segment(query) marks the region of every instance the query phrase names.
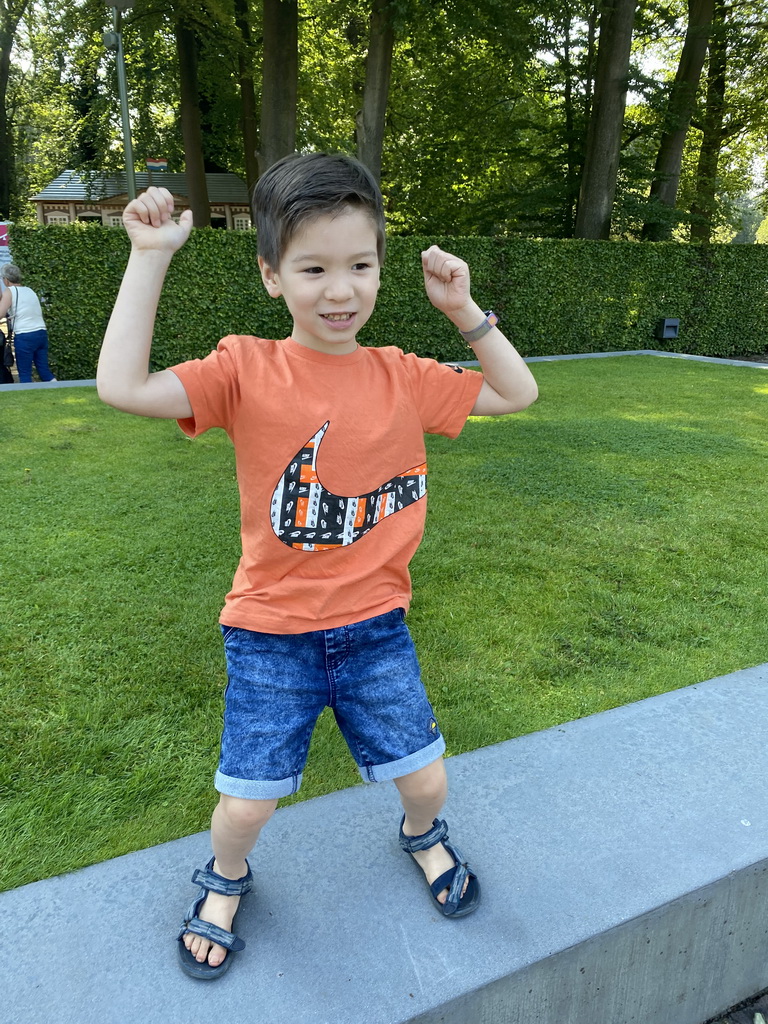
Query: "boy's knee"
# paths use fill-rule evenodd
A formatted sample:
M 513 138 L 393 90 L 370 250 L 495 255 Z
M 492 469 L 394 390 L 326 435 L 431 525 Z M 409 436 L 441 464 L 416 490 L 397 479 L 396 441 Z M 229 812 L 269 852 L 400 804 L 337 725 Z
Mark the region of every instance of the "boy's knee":
M 447 780 L 442 758 L 426 767 L 407 776 L 402 777 L 396 781 L 397 788 L 408 797 L 422 801 L 434 801 L 445 797 L 447 786 Z
M 250 829 L 263 826 L 272 816 L 277 806 L 278 800 L 255 800 L 229 796 L 225 794 L 220 794 L 220 809 L 226 817 L 231 827 L 242 829 Z
M 431 777 L 421 781 L 418 792 L 418 795 L 421 800 L 431 802 L 444 799 L 446 794 L 446 787 L 445 780 L 435 777 Z

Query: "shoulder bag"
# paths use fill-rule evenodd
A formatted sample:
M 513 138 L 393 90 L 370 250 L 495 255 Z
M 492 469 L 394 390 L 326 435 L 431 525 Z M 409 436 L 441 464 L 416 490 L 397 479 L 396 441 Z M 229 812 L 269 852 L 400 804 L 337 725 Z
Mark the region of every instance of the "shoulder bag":
M 3 367 L 8 368 L 13 366 L 15 361 L 12 343 L 13 339 L 13 321 L 10 316 L 10 306 L 6 318 L 6 333 L 4 342 L 3 361 Z M 16 303 L 18 303 L 18 291 L 16 291 Z

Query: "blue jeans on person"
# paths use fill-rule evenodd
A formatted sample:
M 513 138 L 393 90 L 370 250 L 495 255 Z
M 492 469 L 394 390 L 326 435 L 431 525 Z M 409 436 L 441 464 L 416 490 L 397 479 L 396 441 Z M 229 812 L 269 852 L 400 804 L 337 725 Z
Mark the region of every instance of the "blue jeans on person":
M 221 753 L 215 784 L 220 793 L 245 799 L 277 799 L 298 791 L 314 725 L 323 708 L 329 705 L 365 782 L 388 781 L 416 771 L 440 758 L 446 746 L 422 683 L 417 656 L 401 608 L 346 626 L 291 635 L 261 633 L 238 627 L 222 626 L 228 671 Z
M 41 381 L 48 381 L 53 380 L 54 376 L 48 364 L 48 337 L 47 330 L 43 329 L 37 331 L 15 334 L 13 340 L 19 383 L 31 383 L 33 362 Z

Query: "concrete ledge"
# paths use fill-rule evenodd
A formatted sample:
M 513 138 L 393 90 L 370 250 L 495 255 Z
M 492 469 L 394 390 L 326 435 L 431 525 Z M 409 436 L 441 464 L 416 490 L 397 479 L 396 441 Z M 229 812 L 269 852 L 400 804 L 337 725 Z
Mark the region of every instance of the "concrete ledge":
M 0 391 L 11 391 L 34 390 L 42 389 L 45 390 L 61 388 L 82 387 L 96 387 L 96 379 L 88 379 L 86 380 L 60 380 L 45 382 L 19 383 L 19 382 L 0 385 Z
M 652 356 L 688 360 L 723 365 L 749 367 L 761 369 L 768 369 L 768 363 L 745 360 L 703 356 L 685 353 L 679 353 L 656 350 L 622 350 L 602 352 L 524 357 L 524 363 L 533 363 L 585 359 L 594 359 L 611 358 L 621 356 Z M 463 361 L 451 360 L 455 365 L 471 367 L 480 365 L 477 360 L 467 360 Z
M 533 357 L 525 358 L 526 363 L 576 359 L 602 358 L 620 356 L 634 356 L 641 355 L 697 361 L 722 365 L 747 366 L 763 369 L 768 369 L 768 363 L 764 363 L 746 360 L 712 357 L 686 353 L 680 353 L 658 350 L 647 350 L 627 350 L 607 352 Z
M 482 876 L 484 904 L 464 921 L 445 920 L 431 908 L 426 888 L 396 842 L 398 803 L 393 785 L 362 786 L 279 810 L 254 855 L 258 883 L 237 921 L 248 946 L 222 981 L 209 986 L 189 980 L 176 968 L 174 936 L 193 890 L 188 878 L 208 854 L 208 835 L 202 833 L 0 895 L 2 1017 L 11 1024 L 253 1024 L 517 1024 L 698 1024 L 768 987 L 768 747 L 759 730 L 768 715 L 768 665 L 763 665 L 448 760 L 452 794 L 446 812 L 452 835 Z

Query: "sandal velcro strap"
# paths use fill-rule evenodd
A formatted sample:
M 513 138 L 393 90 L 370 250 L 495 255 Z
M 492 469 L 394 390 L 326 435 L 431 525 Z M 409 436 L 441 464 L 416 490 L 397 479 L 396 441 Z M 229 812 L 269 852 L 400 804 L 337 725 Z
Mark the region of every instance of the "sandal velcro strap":
M 468 866 L 467 862 L 463 860 L 459 850 L 451 843 L 444 841 L 444 846 L 454 859 L 455 866 L 449 869 L 437 878 L 429 887 L 435 900 L 444 889 L 449 889 L 442 911 L 447 915 L 454 913 L 460 905 L 465 882 L 471 873 Z
M 410 853 L 428 850 L 447 838 L 448 834 L 448 828 L 444 819 L 433 819 L 433 828 L 420 836 L 408 836 L 403 833 L 402 826 L 406 817 L 404 815 L 401 823 L 399 837 L 399 843 L 402 849 Z
M 429 887 L 433 897 L 437 902 L 440 893 L 448 889 L 448 894 L 445 900 L 441 905 L 441 912 L 448 916 L 456 912 L 461 904 L 462 892 L 465 881 L 471 873 L 466 864 L 458 864 L 453 868 L 449 869 L 436 879 Z
M 456 865 L 446 900 L 444 905 L 447 913 L 453 912 L 459 907 L 465 883 L 470 874 L 468 865 L 457 848 L 447 841 L 443 845 L 453 857 Z
M 232 896 L 243 895 L 251 891 L 252 883 L 252 873 L 249 864 L 247 874 L 236 880 L 225 878 L 212 870 L 215 858 L 211 859 L 204 869 L 196 869 L 192 877 L 192 882 L 199 885 L 205 890 L 212 891 L 225 896 Z
M 181 935 L 185 932 L 191 932 L 201 937 L 209 940 L 232 951 L 240 951 L 245 948 L 245 942 L 236 935 L 209 922 L 203 921 L 197 917 L 193 917 L 183 925 Z

